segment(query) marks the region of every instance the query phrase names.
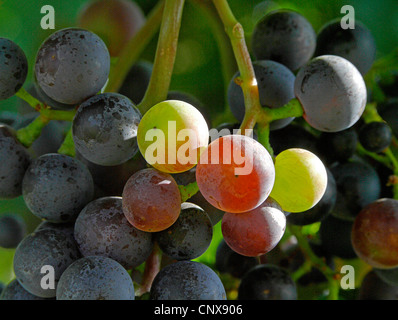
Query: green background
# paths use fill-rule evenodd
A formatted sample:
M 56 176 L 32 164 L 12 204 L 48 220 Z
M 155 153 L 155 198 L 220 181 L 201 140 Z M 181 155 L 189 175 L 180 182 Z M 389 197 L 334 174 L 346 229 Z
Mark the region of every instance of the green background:
M 194 94 L 206 105 L 209 110 L 222 110 L 225 103 L 224 95 L 219 93 L 224 91 L 224 87 L 220 61 L 216 43 L 207 22 L 187 0 L 184 11 L 180 35 L 179 45 L 174 72 L 172 79 L 171 88 L 185 91 Z M 55 10 L 55 22 L 56 30 L 68 27 L 76 26 L 78 12 L 88 0 L 0 0 L 0 37 L 8 38 L 14 41 L 25 51 L 30 67 L 25 89 L 31 81 L 34 59 L 40 43 L 55 30 L 43 30 L 40 26 L 40 21 L 43 16 L 40 12 L 41 7 L 45 5 L 52 5 Z M 298 1 L 272 1 L 282 8 L 290 8 L 302 13 L 312 24 L 316 32 L 320 29 L 323 24 L 332 19 L 344 16 L 340 12 L 341 7 L 348 4 L 354 6 L 356 19 L 362 21 L 372 32 L 376 40 L 378 57 L 384 56 L 397 47 L 398 39 L 398 9 L 397 0 L 358 0 L 350 1 L 328 0 L 302 0 Z M 263 1 L 247 0 L 229 0 L 230 5 L 237 19 L 241 22 L 249 40 L 255 21 L 265 6 L 258 5 Z M 28 225 L 28 232 L 32 231 L 39 222 L 26 208 L 21 197 L 10 201 L 0 201 L 0 215 L 11 213 L 23 216 Z M 0 249 L 0 282 L 8 283 L 13 278 L 12 264 L 13 250 Z M 220 235 L 220 226 L 216 225 L 216 235 L 211 247 L 200 259 L 207 264 L 213 264 L 215 259 L 215 251 Z M 0 101 L 0 111 L 8 110 L 15 111 L 19 102 L 15 96 L 4 101 Z M 142 54 L 142 58 L 152 61 L 156 47 L 156 36 Z M 146 14 L 157 1 L 153 0 L 136 0 Z

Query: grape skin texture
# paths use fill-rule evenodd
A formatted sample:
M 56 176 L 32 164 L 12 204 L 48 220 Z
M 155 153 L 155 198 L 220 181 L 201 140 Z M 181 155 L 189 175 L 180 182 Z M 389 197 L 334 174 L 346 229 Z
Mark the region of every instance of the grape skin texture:
M 8 39 L 0 37 L 0 100 L 4 100 L 9 98 L 15 94 L 23 85 L 26 79 L 28 71 L 28 63 L 25 54 L 21 48 L 16 44 L 12 41 Z
M 129 223 L 123 213 L 121 197 L 103 197 L 95 200 L 89 203 L 80 213 L 75 223 L 74 236 L 78 245 L 79 249 L 83 256 L 106 256 L 118 262 L 127 269 L 135 268 L 145 261 L 149 256 L 153 247 L 152 238 L 151 234 L 136 229 Z
M 169 228 L 156 234 L 156 240 L 161 250 L 168 256 L 173 259 L 180 260 L 189 260 L 197 258 L 205 252 L 211 243 L 213 232 L 212 224 L 209 217 L 203 209 L 196 205 L 191 203 L 186 202 L 181 204 L 181 212 L 176 222 Z
M 263 264 L 255 267 L 248 271 L 242 279 L 238 291 L 238 300 L 297 300 L 297 290 L 294 282 L 287 271 L 275 265 L 267 264 Z
M 294 86 L 295 76 L 288 68 L 281 64 L 274 61 L 266 60 L 253 61 L 253 66 L 259 91 L 260 104 L 264 107 L 276 108 L 280 108 L 294 98 Z M 233 77 L 229 84 L 227 93 L 229 106 L 233 114 L 238 121 L 242 123 L 245 113 L 245 108 L 243 92 L 241 86 L 235 83 L 235 79 L 240 76 L 240 72 L 237 72 Z M 270 129 L 274 130 L 282 128 L 288 125 L 295 118 L 289 117 L 289 118 L 273 121 L 270 123 Z
M 328 23 L 322 27 L 317 36 L 317 44 L 314 56 L 319 56 L 327 54 L 340 56 L 352 62 L 363 76 L 370 70 L 376 56 L 376 46 L 375 41 L 369 29 L 366 28 L 363 24 L 356 20 L 354 28 L 342 29 L 340 19 Z
M 30 164 L 31 158 L 25 147 L 16 140 L 16 132 L 9 126 L 0 124 L 0 199 L 10 199 L 18 197 L 22 194 L 22 182 L 25 172 Z
M 34 295 L 30 293 L 21 286 L 17 280 L 18 279 L 14 279 L 4 288 L 0 295 L 0 300 L 20 300 L 18 301 L 27 300 L 46 300 L 46 298 L 42 298 Z
M 80 257 L 80 253 L 75 243 L 61 232 L 52 230 L 46 229 L 31 234 L 24 238 L 17 248 L 14 257 L 14 271 L 17 279 L 24 288 L 31 293 L 40 297 L 47 298 L 55 297 L 57 289 L 43 289 L 41 285 L 41 281 L 44 275 L 41 272 L 41 268 L 46 265 L 52 266 L 54 269 L 55 288 L 56 288 L 61 275 L 68 266 Z
M 69 156 L 58 154 L 46 154 L 34 160 L 27 170 L 23 179 L 22 188 L 24 201 L 33 214 L 45 220 L 56 223 L 74 221 L 77 216 L 85 205 L 92 200 L 94 189 L 93 180 L 91 175 L 87 168 L 79 161 Z
M 96 164 L 106 166 L 113 166 L 121 164 L 132 158 L 138 150 L 137 139 L 137 131 L 138 125 L 141 119 L 141 114 L 128 98 L 122 95 L 114 93 L 97 94 L 81 104 L 74 118 L 72 128 L 73 139 L 77 150 L 83 157 Z
M 295 94 L 303 106 L 304 112 L 303 118 L 314 128 L 320 131 L 327 132 L 337 132 L 349 128 L 357 122 L 363 113 L 367 100 L 367 90 L 362 76 L 352 63 L 342 57 L 330 55 L 324 55 L 313 59 L 300 69 L 296 77 L 294 86 Z
M 366 124 L 360 129 L 359 134 L 359 141 L 366 150 L 377 153 L 382 151 L 387 148 L 390 144 L 392 140 L 392 132 L 390 128 L 387 123 L 381 122 L 371 122 Z
M 9 249 L 17 247 L 24 237 L 26 233 L 26 226 L 24 220 L 18 216 L 8 214 L 0 217 L 0 247 Z
M 170 174 L 157 171 L 156 169 L 149 168 L 137 172 L 129 178 L 124 188 L 122 196 L 122 201 L 123 211 L 128 221 L 135 227 L 140 230 L 148 232 L 156 232 L 164 230 L 172 225 L 177 219 L 180 213 L 181 203 L 181 196 L 177 184 Z
M 66 104 L 78 104 L 99 92 L 105 84 L 109 75 L 110 65 L 110 56 L 107 48 L 103 41 L 95 34 L 86 30 L 74 28 L 66 28 L 58 31 L 49 36 L 42 44 L 37 54 L 35 66 L 35 74 L 37 82 L 43 91 L 51 98 L 59 102 Z
M 389 284 L 385 282 L 380 278 L 375 270 L 370 270 L 365 276 L 362 281 L 358 296 L 358 300 L 398 300 L 398 286 Z
M 384 269 L 394 268 L 398 267 L 398 204 L 398 200 L 386 198 L 377 200 L 363 208 L 356 218 L 353 225 L 351 238 L 353 247 L 358 256 L 364 261 L 375 268 Z
M 254 209 L 264 202 L 270 193 L 274 183 L 275 177 L 275 168 L 271 157 L 267 150 L 259 143 L 253 139 L 249 137 L 241 135 L 227 135 L 212 142 L 202 154 L 196 170 L 196 177 L 199 190 L 209 203 L 221 210 L 234 213 L 241 212 L 245 212 Z
M 256 60 L 272 60 L 281 63 L 293 71 L 297 70 L 311 58 L 315 50 L 316 44 L 316 34 L 311 25 L 306 18 L 296 12 L 288 10 L 277 10 L 265 15 L 256 25 L 251 37 L 252 49 Z
M 178 261 L 180 262 L 173 263 L 163 268 L 154 279 L 150 293 L 151 300 L 226 300 L 226 293 L 223 285 L 220 279 L 214 271 L 206 265 L 192 261 Z
M 222 220 L 222 232 L 225 242 L 236 252 L 244 256 L 253 257 L 259 256 L 267 253 L 273 249 L 280 241 L 286 229 L 286 218 L 284 213 L 278 203 L 269 197 L 268 199 L 258 207 L 250 211 L 241 213 L 225 213 Z
M 99 256 L 92 256 L 79 259 L 69 266 L 62 275 L 57 288 L 56 295 L 57 300 L 135 300 L 134 286 L 130 276 L 124 268 L 118 263 L 110 258 Z

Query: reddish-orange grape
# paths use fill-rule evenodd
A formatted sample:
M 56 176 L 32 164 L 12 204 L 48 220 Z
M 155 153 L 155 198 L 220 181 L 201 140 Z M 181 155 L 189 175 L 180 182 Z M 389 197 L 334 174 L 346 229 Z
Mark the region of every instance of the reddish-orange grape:
M 122 201 L 123 211 L 128 221 L 135 227 L 140 230 L 148 232 L 156 232 L 161 231 L 171 226 L 177 219 L 180 213 L 181 201 L 181 196 L 177 184 L 171 175 L 150 168 L 139 171 L 132 175 L 127 182 L 124 188 L 122 196 Z
M 249 256 L 253 257 L 262 255 L 272 250 L 278 243 L 281 239 L 285 231 L 286 225 L 286 216 L 277 202 L 269 197 L 265 202 L 255 209 L 248 212 L 238 213 L 225 213 L 222 220 L 222 233 L 225 241 L 231 249 L 240 254 L 245 256 Z
M 100 36 L 107 46 L 111 56 L 118 56 L 128 40 L 132 38 L 142 26 L 145 23 L 146 19 L 142 10 L 135 2 L 127 0 L 94 0 L 96 1 L 91 1 L 80 11 L 78 19 L 78 25 L 95 33 Z
M 361 259 L 375 268 L 384 269 L 394 268 L 398 267 L 398 200 L 385 198 L 376 201 L 364 207 L 356 217 L 354 223 L 351 236 L 352 244 L 355 251 Z
M 217 208 L 224 211 L 233 213 L 244 212 L 254 209 L 264 202 L 270 193 L 274 183 L 275 177 L 275 168 L 271 157 L 267 150 L 259 143 L 250 137 L 241 135 L 227 135 L 212 142 L 202 154 L 196 170 L 196 177 L 198 186 L 200 191 L 207 201 Z

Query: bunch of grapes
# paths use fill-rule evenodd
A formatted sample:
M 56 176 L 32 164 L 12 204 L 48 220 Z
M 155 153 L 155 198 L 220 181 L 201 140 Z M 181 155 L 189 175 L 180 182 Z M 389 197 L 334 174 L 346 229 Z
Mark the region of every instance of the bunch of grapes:
M 330 21 L 317 34 L 305 16 L 293 10 L 281 8 L 267 12 L 256 22 L 247 47 L 241 24 L 235 18 L 226 0 L 209 2 L 191 1 L 225 26 L 237 67 L 226 83 L 225 98 L 228 109 L 217 115 L 190 93 L 170 90 L 184 1 L 160 1 L 147 18 L 136 3 L 125 0 L 98 0 L 90 2 L 79 14 L 79 26 L 55 30 L 38 48 L 34 66 L 29 66 L 24 52 L 14 41 L 0 37 L 0 99 L 5 100 L 15 95 L 23 101 L 18 115 L 0 118 L 0 200 L 21 197 L 30 213 L 41 220 L 31 233 L 17 214 L 8 213 L 0 218 L 0 247 L 14 250 L 13 265 L 14 279 L 2 288 L 1 300 L 177 300 L 291 300 L 313 298 L 396 299 L 398 295 L 398 169 L 397 126 L 396 75 L 380 60 L 374 70 L 376 49 L 372 33 L 361 23 L 356 23 L 355 29 L 342 29 L 339 21 Z M 368 274 L 354 281 L 359 287 L 351 296 L 340 287 L 342 261 L 356 261 Z M 140 54 L 156 31 L 160 27 L 158 45 L 153 62 L 139 60 Z M 214 246 L 212 264 L 200 259 Z M 27 85 L 28 68 L 33 69 L 33 81 Z

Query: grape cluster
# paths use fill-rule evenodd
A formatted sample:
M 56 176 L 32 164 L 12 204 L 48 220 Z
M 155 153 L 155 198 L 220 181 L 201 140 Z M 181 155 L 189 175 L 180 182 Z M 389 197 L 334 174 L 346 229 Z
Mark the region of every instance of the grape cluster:
M 357 299 L 397 299 L 398 285 L 398 162 L 393 148 L 396 144 L 398 109 L 395 91 L 378 79 L 377 88 L 383 90 L 384 102 L 373 101 L 368 95 L 371 85 L 363 79 L 375 60 L 376 45 L 371 32 L 360 22 L 354 30 L 342 30 L 336 21 L 329 22 L 317 34 L 308 20 L 300 13 L 286 9 L 271 10 L 258 20 L 251 35 L 250 58 L 245 67 L 253 71 L 254 78 L 248 89 L 245 82 L 248 73 L 240 67 L 226 85 L 225 99 L 236 122 L 227 115 L 221 121 L 208 106 L 189 93 L 170 90 L 147 110 L 140 104 L 147 99 L 153 74 L 159 72 L 152 62 L 140 60 L 129 66 L 118 92 L 107 91 L 112 59 L 122 57 L 130 41 L 145 23 L 146 17 L 137 4 L 123 0 L 99 0 L 81 9 L 78 27 L 57 30 L 39 46 L 34 63 L 32 86 L 24 90 L 28 67 L 24 51 L 12 40 L 0 38 L 0 99 L 5 100 L 15 95 L 37 105 L 35 114 L 28 111 L 29 105 L 20 105 L 20 115 L 0 114 L 0 200 L 21 198 L 29 212 L 41 221 L 30 233 L 17 213 L 0 216 L 0 247 L 15 250 L 13 262 L 14 279 L 1 289 L 0 300 L 227 300 L 296 300 L 315 283 L 327 286 L 338 278 L 333 259 L 359 259 L 372 269 L 363 280 Z M 201 259 L 213 244 L 214 264 L 204 263 Z M 291 113 L 291 102 L 297 103 L 302 118 Z M 231 130 L 253 128 L 252 136 Z M 249 108 L 254 95 L 260 108 Z M 72 113 L 71 123 L 64 119 Z M 256 123 L 246 123 L 253 116 Z

